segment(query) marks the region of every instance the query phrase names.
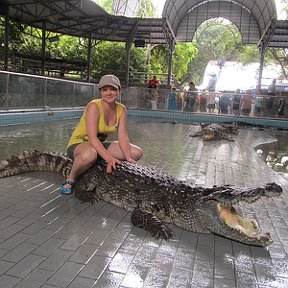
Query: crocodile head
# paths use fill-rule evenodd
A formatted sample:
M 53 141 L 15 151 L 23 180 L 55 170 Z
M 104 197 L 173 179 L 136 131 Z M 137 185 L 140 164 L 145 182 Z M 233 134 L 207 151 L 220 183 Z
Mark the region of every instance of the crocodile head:
M 207 128 L 208 129 L 203 129 L 203 135 L 202 137 L 204 141 L 218 140 L 218 139 L 222 138 L 223 134 L 224 136 L 223 132 L 222 132 L 215 130 Z
M 200 219 L 201 223 L 206 229 L 215 234 L 249 245 L 264 247 L 269 245 L 273 242 L 269 232 L 262 232 L 259 228 L 255 220 L 246 218 L 238 212 L 233 206 L 241 201 L 252 203 L 258 200 L 262 197 L 269 197 L 269 198 L 281 195 L 282 191 L 282 187 L 274 183 L 269 183 L 261 188 L 256 188 L 248 193 L 241 193 L 234 195 L 229 195 L 230 188 L 227 186 L 227 191 L 223 190 L 222 192 L 207 196 L 201 204 L 201 208 L 197 208 L 198 219 Z
M 226 125 L 225 127 L 215 123 L 211 124 L 206 126 L 202 125 L 202 138 L 204 141 L 208 141 L 222 139 L 226 139 L 232 141 L 233 141 L 232 137 L 228 134 L 238 134 L 238 127 L 237 127 L 233 125 Z

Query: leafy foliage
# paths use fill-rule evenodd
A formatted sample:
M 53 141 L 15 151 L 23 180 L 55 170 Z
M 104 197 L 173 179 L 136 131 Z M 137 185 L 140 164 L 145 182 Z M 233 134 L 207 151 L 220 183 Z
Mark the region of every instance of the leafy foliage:
M 209 60 L 237 61 L 245 64 L 259 61 L 259 51 L 256 45 L 243 45 L 241 42 L 241 35 L 237 27 L 227 20 L 219 18 L 207 20 L 199 26 L 191 42 L 185 43 L 177 43 L 173 57 L 172 73 L 174 74 L 179 85 L 186 85 L 191 80 L 198 84 L 202 83 L 202 78 L 206 67 Z M 104 41 L 99 43 L 94 41 L 93 44 L 91 65 L 94 77 L 97 77 L 106 72 L 118 71 L 124 74 L 126 69 L 126 54 L 125 43 L 119 43 Z M 12 61 L 18 56 L 25 58 L 40 59 L 41 57 L 42 31 L 37 29 L 11 22 L 9 40 L 9 54 Z M 136 72 L 147 72 L 151 74 L 168 74 L 169 49 L 166 45 L 159 45 L 149 46 L 145 48 L 135 48 L 132 44 L 130 56 L 130 65 L 129 70 L 136 75 Z M 71 63 L 75 61 L 87 63 L 87 54 L 88 40 L 65 35 L 59 35 L 60 40 L 56 42 L 52 42 L 46 41 L 46 58 L 51 60 L 55 59 L 59 59 L 64 62 Z M 288 49 L 277 49 L 273 48 L 268 50 L 265 56 L 265 63 L 279 63 L 282 68 L 283 78 L 287 78 Z M 155 10 L 151 0 L 143 0 L 139 1 L 137 17 L 153 17 Z M 113 7 L 113 0 L 93 0 L 99 5 L 104 8 L 108 13 L 112 13 Z M 0 18 L 0 55 L 3 60 L 4 26 L 4 19 Z M 48 33 L 47 38 L 58 35 L 54 33 Z M 151 49 L 151 57 L 147 60 L 147 54 Z M 288 11 L 288 4 L 285 10 Z
M 91 0 L 101 7 L 107 12 L 110 14 L 113 14 L 113 0 Z

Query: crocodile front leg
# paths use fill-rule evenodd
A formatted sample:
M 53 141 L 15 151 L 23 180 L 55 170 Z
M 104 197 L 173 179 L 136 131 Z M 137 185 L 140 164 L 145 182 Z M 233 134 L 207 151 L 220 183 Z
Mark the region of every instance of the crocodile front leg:
M 144 205 L 140 205 L 135 208 L 132 213 L 131 217 L 131 221 L 133 225 L 139 228 L 141 228 L 149 232 L 152 236 L 158 238 L 156 239 L 162 238 L 166 241 L 170 239 L 175 238 L 175 235 L 173 231 L 169 228 L 158 218 L 151 212 L 149 210 L 153 210 L 153 205 L 146 204 Z

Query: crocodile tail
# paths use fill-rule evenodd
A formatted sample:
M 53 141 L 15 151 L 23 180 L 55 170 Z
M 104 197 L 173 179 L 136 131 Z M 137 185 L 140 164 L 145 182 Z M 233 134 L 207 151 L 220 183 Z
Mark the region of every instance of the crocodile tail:
M 69 158 L 67 158 L 64 154 L 52 152 L 40 152 L 36 150 L 32 151 L 25 151 L 21 153 L 11 156 L 5 160 L 0 161 L 0 178 L 12 176 L 35 171 L 48 171 L 55 172 L 65 177 L 67 177 L 71 169 L 73 161 Z

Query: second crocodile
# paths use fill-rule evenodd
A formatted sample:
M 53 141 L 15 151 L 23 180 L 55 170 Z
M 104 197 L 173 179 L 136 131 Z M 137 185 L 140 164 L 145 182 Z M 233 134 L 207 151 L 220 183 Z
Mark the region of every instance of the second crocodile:
M 197 137 L 200 136 L 205 141 L 224 139 L 230 141 L 234 141 L 234 140 L 231 135 L 232 134 L 237 135 L 239 131 L 237 126 L 233 125 L 225 124 L 227 125 L 222 125 L 214 123 L 212 124 L 206 124 L 202 123 L 201 125 L 200 123 L 200 130 L 199 130 L 189 136 L 193 137 Z

